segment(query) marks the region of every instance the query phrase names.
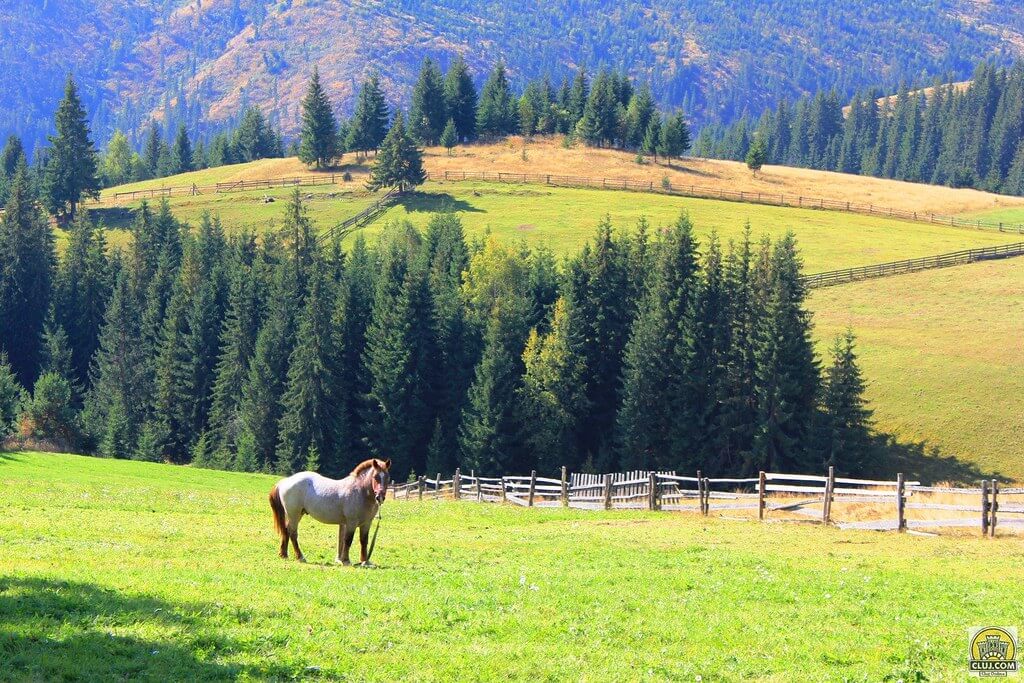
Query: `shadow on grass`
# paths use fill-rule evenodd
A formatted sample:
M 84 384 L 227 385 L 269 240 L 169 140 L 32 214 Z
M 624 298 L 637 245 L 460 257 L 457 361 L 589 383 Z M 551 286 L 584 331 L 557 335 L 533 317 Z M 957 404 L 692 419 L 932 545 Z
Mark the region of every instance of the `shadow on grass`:
M 976 486 L 980 480 L 994 478 L 1006 483 L 1011 480 L 997 472 L 984 471 L 975 464 L 961 460 L 954 456 L 945 454 L 937 447 L 924 442 L 904 443 L 887 434 L 876 434 L 871 437 L 873 449 L 876 454 L 876 465 L 871 471 L 883 477 L 895 478 L 896 473 L 903 472 L 909 480 L 917 480 L 927 484 L 939 482 L 952 482 L 972 486 Z
M 135 218 L 135 209 L 128 207 L 103 207 L 99 208 L 89 208 L 89 214 L 94 223 L 108 229 L 127 229 L 131 227 Z
M 174 604 L 144 595 L 130 595 L 92 584 L 37 578 L 4 578 L 0 580 L 0 658 L 4 663 L 0 678 L 10 677 L 15 680 L 232 680 L 244 675 L 256 679 L 291 679 L 303 674 L 287 667 L 222 664 L 198 653 L 238 653 L 244 646 L 222 635 L 202 621 L 202 615 L 215 613 L 221 608 L 202 604 Z M 149 626 L 161 636 L 152 640 L 117 633 L 140 625 Z M 249 614 L 238 614 L 239 621 L 251 619 Z
M 449 193 L 436 193 L 414 192 L 402 196 L 396 203 L 401 206 L 409 213 L 483 213 L 484 211 L 461 199 L 457 199 Z

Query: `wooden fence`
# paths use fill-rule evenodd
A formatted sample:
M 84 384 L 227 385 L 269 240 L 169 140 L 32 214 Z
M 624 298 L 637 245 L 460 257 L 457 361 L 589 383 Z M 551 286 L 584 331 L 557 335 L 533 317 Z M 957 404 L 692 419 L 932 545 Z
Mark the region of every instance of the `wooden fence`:
M 1024 224 L 986 221 L 945 215 L 922 211 L 912 211 L 861 203 L 779 193 L 737 191 L 682 183 L 646 181 L 613 178 L 544 174 L 531 174 L 504 172 L 449 171 L 428 172 L 428 179 L 434 181 L 475 181 L 538 184 L 566 187 L 578 187 L 646 192 L 700 198 L 801 208 L 839 211 L 967 228 L 987 229 L 1024 234 Z
M 757 478 L 707 478 L 699 470 L 690 477 L 670 472 L 635 471 L 622 473 L 596 474 L 568 473 L 564 466 L 558 479 L 537 476 L 536 470 L 525 476 L 483 477 L 457 469 L 450 479 L 420 477 L 415 481 L 393 485 L 393 495 L 397 500 L 454 499 L 506 503 L 526 507 L 566 507 L 582 509 L 639 509 L 694 512 L 700 514 L 747 512 L 761 521 L 813 521 L 846 529 L 901 531 L 961 527 L 979 527 L 982 535 L 994 537 L 997 526 L 1024 528 L 1024 488 L 1001 488 L 997 480 L 982 481 L 977 488 L 929 487 L 898 475 L 894 481 L 837 477 L 832 467 L 823 475 L 791 474 L 760 472 Z
M 1024 234 L 1024 224 L 997 222 L 969 219 L 921 211 L 911 211 L 876 205 L 781 193 L 749 192 L 662 181 L 643 181 L 617 178 L 502 172 L 445 170 L 426 173 L 429 181 L 473 181 L 536 184 L 566 187 L 579 187 L 656 193 L 680 196 L 790 207 L 839 211 L 975 229 L 989 229 Z M 189 185 L 120 192 L 113 194 L 114 200 L 122 200 L 243 191 L 278 187 L 332 185 L 343 181 L 345 174 L 311 174 L 278 179 L 240 181 L 203 186 Z
M 330 228 L 319 235 L 316 241 L 320 244 L 327 243 L 336 238 L 341 239 L 353 231 L 373 220 L 386 210 L 401 194 L 397 188 L 393 188 L 377 201 L 355 215 Z
M 910 273 L 928 269 L 940 268 L 982 261 L 1024 256 L 1024 242 L 1012 244 L 964 250 L 933 256 L 884 263 L 860 267 L 830 271 L 808 275 L 802 278 L 805 284 L 811 288 L 826 287 L 861 280 Z

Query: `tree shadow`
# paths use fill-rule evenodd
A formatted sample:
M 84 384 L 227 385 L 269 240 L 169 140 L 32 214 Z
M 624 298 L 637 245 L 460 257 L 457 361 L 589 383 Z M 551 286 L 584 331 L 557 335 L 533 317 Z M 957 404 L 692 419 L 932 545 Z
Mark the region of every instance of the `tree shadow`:
M 135 209 L 128 207 L 101 207 L 99 208 L 89 208 L 89 215 L 95 225 L 101 225 L 106 229 L 128 229 L 133 225 L 136 213 Z
M 409 213 L 484 213 L 484 211 L 461 199 L 457 199 L 449 193 L 434 193 L 414 192 L 403 195 L 396 203 L 401 206 Z
M 883 478 L 895 478 L 896 474 L 902 472 L 910 480 L 918 480 L 923 483 L 950 482 L 974 486 L 981 480 L 994 478 L 1006 483 L 1012 480 L 996 471 L 994 472 L 982 470 L 977 464 L 964 461 L 953 455 L 944 454 L 937 446 L 923 442 L 901 442 L 889 434 L 873 434 L 869 437 L 875 464 L 871 471 Z
M 224 664 L 199 656 L 199 652 L 227 653 L 241 651 L 245 646 L 220 634 L 203 621 L 202 615 L 216 613 L 220 608 L 202 604 L 173 604 L 151 596 L 127 594 L 92 584 L 33 577 L 0 577 L 0 652 L 4 665 L 0 678 L 31 680 L 231 680 L 244 676 L 260 679 L 291 679 L 298 673 L 288 667 Z M 119 630 L 145 624 L 157 627 L 155 631 L 167 635 L 152 640 L 117 634 Z M 252 616 L 239 614 L 239 621 Z

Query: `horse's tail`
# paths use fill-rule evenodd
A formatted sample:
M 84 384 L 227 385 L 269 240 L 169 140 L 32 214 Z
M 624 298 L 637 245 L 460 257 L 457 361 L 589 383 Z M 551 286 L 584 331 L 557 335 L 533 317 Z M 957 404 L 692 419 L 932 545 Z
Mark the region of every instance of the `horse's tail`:
M 285 540 L 287 536 L 285 512 L 277 484 L 271 490 L 269 494 L 269 501 L 272 509 L 274 521 L 274 526 L 279 535 Z

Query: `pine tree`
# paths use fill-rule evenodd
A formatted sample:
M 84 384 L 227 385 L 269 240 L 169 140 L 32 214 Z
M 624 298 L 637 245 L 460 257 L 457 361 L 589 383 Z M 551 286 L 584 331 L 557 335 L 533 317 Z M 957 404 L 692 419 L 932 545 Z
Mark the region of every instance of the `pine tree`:
M 40 211 L 31 192 L 26 168 L 22 166 L 16 172 L 6 210 L 0 218 L 0 339 L 0 351 L 5 352 L 20 382 L 25 386 L 31 386 L 37 376 L 41 355 L 41 342 L 46 314 L 49 309 L 55 261 L 53 234 L 47 221 Z
M 377 74 L 372 74 L 363 84 L 359 93 L 350 127 L 346 148 L 366 154 L 370 150 L 377 150 L 384 140 L 388 130 L 388 122 L 390 118 L 389 110 Z
M 129 457 L 133 454 L 140 429 L 145 418 L 146 407 L 150 402 L 151 389 L 138 309 L 135 298 L 129 287 L 130 274 L 123 271 L 119 274 L 107 308 L 92 371 L 92 388 L 86 402 L 86 425 L 100 443 L 100 452 L 107 457 Z
M 349 439 L 345 450 L 353 455 L 355 460 L 362 460 L 369 456 L 362 417 L 364 410 L 364 397 L 370 393 L 370 379 L 368 370 L 363 363 L 366 344 L 366 334 L 371 318 L 375 287 L 376 260 L 367 248 L 364 236 L 359 232 L 347 260 L 336 312 L 341 346 L 342 385 L 349 388 L 345 397 L 346 413 L 345 421 L 350 427 Z
M 866 405 L 864 394 L 866 387 L 857 360 L 853 331 L 848 329 L 845 334 L 836 338 L 831 349 L 832 364 L 826 369 L 822 392 L 822 451 L 825 455 L 824 466 L 834 466 L 841 472 L 855 474 L 868 472 L 870 463 L 870 433 L 872 412 Z
M 649 86 L 644 85 L 632 97 L 626 112 L 626 124 L 625 145 L 630 148 L 639 149 L 642 145 L 652 118 L 656 113 L 654 102 Z
M 800 263 L 793 236 L 789 233 L 775 245 L 771 258 L 771 274 L 765 308 L 755 335 L 757 423 L 753 447 L 753 460 L 749 465 L 750 470 L 764 469 L 773 471 L 794 472 L 807 471 L 814 466 L 809 450 L 815 403 L 819 382 L 818 364 L 814 354 L 809 313 L 804 307 L 806 288 L 800 278 Z
M 440 144 L 447 150 L 448 156 L 452 156 L 452 150 L 456 145 L 458 141 L 458 137 L 455 126 L 454 119 L 450 118 L 447 123 L 440 137 Z
M 492 138 L 503 136 L 514 132 L 516 128 L 516 113 L 513 103 L 511 90 L 503 63 L 499 63 L 489 76 L 482 90 L 477 110 L 476 131 L 479 136 Z
M 761 169 L 765 163 L 767 158 L 767 146 L 764 140 L 764 137 L 759 135 L 755 137 L 746 156 L 745 162 L 748 168 L 756 175 Z
M 532 329 L 523 354 L 525 369 L 522 390 L 522 413 L 526 426 L 525 439 L 536 455 L 538 469 L 552 475 L 563 465 L 577 470 L 582 464 L 579 443 L 580 421 L 587 411 L 587 405 L 583 382 L 584 368 L 581 352 L 581 322 L 576 315 L 568 310 L 566 299 L 559 299 L 555 305 L 551 322 L 551 330 L 544 336 L 539 335 L 536 328 Z
M 424 183 L 427 177 L 422 164 L 422 151 L 416 147 L 415 143 L 407 132 L 401 112 L 398 112 L 373 166 L 368 187 L 374 191 L 386 187 L 396 187 L 401 193 Z
M 289 361 L 286 388 L 281 400 L 283 410 L 280 423 L 280 433 L 276 456 L 276 469 L 281 472 L 295 472 L 303 467 L 310 452 L 316 452 L 319 470 L 327 476 L 341 477 L 345 463 L 351 459 L 344 447 L 348 438 L 344 397 L 347 389 L 342 383 L 342 369 L 340 364 L 343 353 L 333 319 L 334 299 L 333 285 L 324 271 L 324 265 L 318 260 L 314 268 L 304 310 L 300 315 L 295 345 Z
M 163 139 L 160 124 L 153 120 L 150 124 L 143 150 L 143 164 L 148 178 L 154 178 L 158 177 L 158 167 L 160 158 L 165 145 Z
M 99 195 L 100 183 L 97 174 L 97 155 L 90 137 L 90 131 L 85 110 L 79 98 L 75 83 L 69 74 L 66 82 L 64 96 L 59 105 L 56 115 L 56 135 L 48 137 L 51 144 L 43 182 L 43 193 L 47 209 L 60 219 L 73 220 L 79 202 L 83 197 L 96 199 Z
M 105 185 L 112 186 L 123 184 L 132 180 L 135 169 L 134 159 L 135 155 L 125 134 L 119 130 L 116 130 L 109 141 L 103 163 L 103 169 L 102 173 Z
M 193 170 L 193 150 L 184 123 L 179 126 L 171 154 L 172 175 L 187 172 Z
M 568 121 L 569 126 L 567 132 L 574 130 L 579 121 L 583 118 L 590 91 L 589 83 L 584 69 L 580 68 L 577 72 L 573 80 L 571 88 L 568 93 L 568 98 L 566 102 Z
M 688 217 L 684 214 L 680 217 L 659 246 L 658 255 L 650 291 L 633 326 L 624 354 L 622 405 L 617 418 L 618 443 L 621 450 L 621 467 L 650 469 L 668 467 L 676 470 L 694 466 L 694 446 L 699 440 L 694 430 L 697 413 L 691 375 L 696 338 L 694 307 L 698 289 L 696 244 Z
M 4 351 L 0 351 L 0 441 L 14 432 L 21 409 L 27 399 L 27 394 L 18 381 Z
M 330 166 L 339 154 L 337 146 L 338 126 L 328 97 L 321 84 L 318 70 L 315 66 L 306 94 L 302 102 L 302 126 L 299 151 L 299 159 L 306 164 L 315 164 L 318 169 Z
M 658 150 L 671 166 L 671 159 L 679 158 L 691 148 L 691 140 L 688 126 L 682 113 L 677 113 L 667 117 L 661 126 L 659 139 Z
M 643 154 L 654 157 L 655 163 L 658 156 L 662 125 L 660 116 L 656 111 L 652 116 L 646 130 L 640 149 Z
M 465 62 L 460 55 L 445 76 L 444 89 L 445 107 L 447 114 L 454 122 L 458 142 L 470 140 L 475 136 L 476 130 L 477 108 L 477 93 L 471 75 Z
M 248 162 L 274 156 L 277 150 L 273 132 L 267 123 L 264 115 L 258 107 L 250 106 L 244 112 L 239 126 L 236 130 L 232 142 L 232 149 L 239 162 Z
M 430 146 L 437 144 L 448 117 L 446 109 L 443 75 L 434 61 L 427 56 L 422 64 L 418 79 L 413 89 L 409 114 L 409 132 L 413 139 L 425 145 Z
M 484 339 L 482 358 L 476 368 L 474 380 L 469 389 L 466 407 L 463 411 L 459 437 L 463 466 L 475 469 L 478 473 L 501 474 L 530 469 L 534 465 L 523 442 L 521 417 L 518 397 L 522 383 L 523 369 L 522 351 L 526 336 L 526 322 L 527 304 L 525 300 L 513 297 L 499 299 L 490 314 Z

